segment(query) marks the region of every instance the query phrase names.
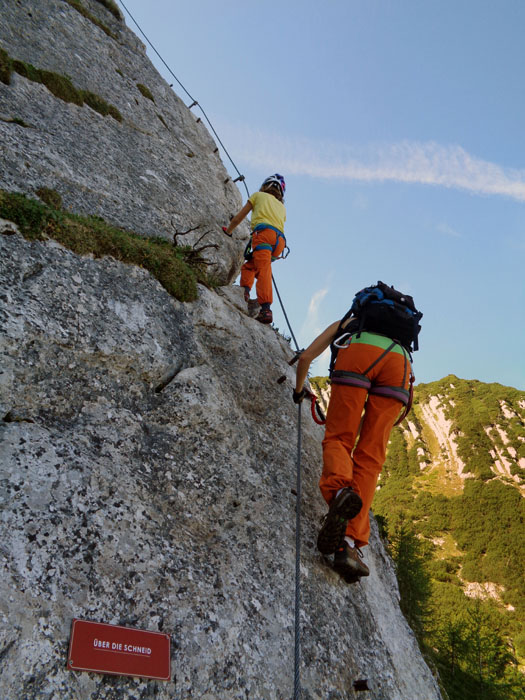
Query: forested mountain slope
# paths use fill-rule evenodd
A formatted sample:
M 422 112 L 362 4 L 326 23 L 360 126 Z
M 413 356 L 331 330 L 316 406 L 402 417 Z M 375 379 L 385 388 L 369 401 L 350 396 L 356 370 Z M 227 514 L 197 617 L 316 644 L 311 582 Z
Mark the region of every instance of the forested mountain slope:
M 416 386 L 412 413 L 392 432 L 386 463 L 381 476 L 373 508 L 396 561 L 404 611 L 426 651 L 435 660 L 450 698 L 522 698 L 523 678 L 518 669 L 525 659 L 525 575 L 525 516 L 523 495 L 525 487 L 525 393 L 510 387 L 462 379 L 449 375 L 441 380 Z M 325 378 L 312 378 L 325 404 L 329 397 L 329 386 Z

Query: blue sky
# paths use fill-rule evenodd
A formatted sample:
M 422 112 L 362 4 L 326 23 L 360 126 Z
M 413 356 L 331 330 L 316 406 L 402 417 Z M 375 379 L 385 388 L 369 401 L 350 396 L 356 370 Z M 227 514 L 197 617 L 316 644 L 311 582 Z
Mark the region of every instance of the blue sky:
M 290 0 L 271 5 L 249 0 L 198 0 L 192 4 L 160 0 L 125 0 L 125 5 L 179 80 L 203 107 L 253 193 L 267 175 L 280 171 L 286 178 L 288 260 L 274 263 L 274 276 L 300 347 L 348 310 L 355 291 L 380 279 L 412 295 L 423 314 L 419 352 L 414 355 L 416 382 L 430 382 L 449 374 L 525 388 L 525 82 L 522 75 L 525 64 L 525 3 L 520 0 L 442 0 L 438 2 L 370 0 Z M 289 335 L 277 298 L 273 304 L 275 326 Z M 170 84 L 175 81 L 148 46 L 148 55 Z M 313 374 L 327 374 L 325 357 L 312 366 Z M 144 39 L 124 9 L 126 24 Z M 189 105 L 190 101 L 175 82 L 174 90 Z

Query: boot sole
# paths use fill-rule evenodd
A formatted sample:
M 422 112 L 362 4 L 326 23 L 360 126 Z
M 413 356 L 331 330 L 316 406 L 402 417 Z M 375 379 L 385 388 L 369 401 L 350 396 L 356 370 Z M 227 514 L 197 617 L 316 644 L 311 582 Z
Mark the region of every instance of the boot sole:
M 344 536 L 347 522 L 356 516 L 361 511 L 362 503 L 360 496 L 354 491 L 350 491 L 344 494 L 344 498 L 336 498 L 329 510 L 328 516 L 318 535 L 317 542 L 318 550 L 323 554 L 331 554 L 335 552 Z
M 368 574 L 357 570 L 351 566 L 346 564 L 342 564 L 338 565 L 334 563 L 333 569 L 343 578 L 346 583 L 350 584 L 358 582 L 362 577 L 370 575 Z

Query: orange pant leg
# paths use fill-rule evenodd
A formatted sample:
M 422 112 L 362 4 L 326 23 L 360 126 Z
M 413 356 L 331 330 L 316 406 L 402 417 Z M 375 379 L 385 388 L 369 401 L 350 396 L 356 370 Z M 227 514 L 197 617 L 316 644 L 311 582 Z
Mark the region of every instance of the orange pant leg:
M 251 289 L 256 278 L 256 288 L 257 300 L 260 304 L 273 302 L 273 296 L 271 262 L 282 254 L 285 246 L 285 241 L 283 237 L 279 237 L 276 244 L 277 235 L 275 231 L 271 229 L 263 229 L 252 234 L 252 245 L 253 255 L 251 260 L 244 263 L 241 270 L 240 286 Z M 268 248 L 256 250 L 256 247 L 263 244 L 276 248 L 273 250 Z
M 369 515 L 378 479 L 385 461 L 387 446 L 390 434 L 395 422 L 399 415 L 402 405 L 398 400 L 388 397 L 384 397 L 371 394 L 368 398 L 365 409 L 364 418 L 358 442 L 353 453 L 353 487 L 360 495 L 363 504 L 360 513 L 347 524 L 346 534 L 353 538 L 357 546 L 363 546 L 368 544 L 370 530 Z
M 253 255 L 252 259 L 255 271 L 257 300 L 261 305 L 265 303 L 271 304 L 273 300 L 272 275 L 271 267 L 272 257 L 278 257 L 284 248 L 285 242 L 281 236 L 277 241 L 277 233 L 272 229 L 261 229 L 253 234 L 252 239 L 252 243 Z M 267 248 L 257 249 L 261 245 L 268 246 Z M 275 251 L 271 250 L 275 245 Z
M 240 286 L 243 287 L 247 287 L 251 290 L 254 283 L 255 277 L 255 266 L 252 258 L 251 260 L 247 261 L 242 265 L 241 269 Z
M 319 484 L 321 492 L 326 502 L 330 504 L 339 489 L 349 486 L 355 487 L 353 480 L 353 466 L 352 453 L 358 435 L 361 417 L 367 396 L 366 389 L 342 386 L 333 383 L 332 387 L 325 428 L 325 436 L 322 444 L 323 450 L 323 469 Z
M 262 249 L 264 250 L 254 250 L 252 259 L 255 267 L 256 287 L 256 292 L 257 300 L 259 304 L 267 303 L 271 304 L 273 301 L 272 276 L 271 267 L 271 250 Z
M 324 498 L 329 505 L 340 488 L 350 486 L 360 494 L 364 505 L 357 517 L 348 522 L 346 534 L 352 537 L 358 546 L 367 545 L 369 534 L 369 511 L 374 495 L 378 477 L 384 463 L 389 435 L 402 407 L 401 403 L 395 399 L 371 394 L 367 396 L 367 390 L 355 387 L 333 384 L 323 443 L 323 471 L 319 485 Z M 367 375 L 378 385 L 401 386 L 405 377 L 404 387 L 408 385 L 408 372 L 402 355 L 390 352 Z M 375 346 L 356 343 L 339 352 L 336 368 L 362 374 L 383 351 Z
M 272 261 L 278 258 L 279 258 L 283 251 L 286 243 L 284 238 L 283 237 L 279 237 L 275 249 L 272 254 Z

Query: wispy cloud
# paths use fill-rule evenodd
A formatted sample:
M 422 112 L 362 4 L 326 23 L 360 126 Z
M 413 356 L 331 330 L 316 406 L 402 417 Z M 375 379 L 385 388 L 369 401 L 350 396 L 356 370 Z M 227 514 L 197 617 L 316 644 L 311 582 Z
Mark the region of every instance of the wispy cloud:
M 457 231 L 449 225 L 443 222 L 439 224 L 436 227 L 439 232 L 448 236 L 456 237 L 461 238 L 462 234 Z
M 319 308 L 322 301 L 328 292 L 328 288 L 324 288 L 315 292 L 312 296 L 309 303 L 308 312 L 311 317 L 317 317 Z
M 320 326 L 320 320 L 319 315 L 320 306 L 324 298 L 327 294 L 329 290 L 327 286 L 314 292 L 310 299 L 306 318 L 301 329 L 301 336 L 304 337 L 309 338 L 308 343 L 323 330 Z
M 525 201 L 525 170 L 506 168 L 474 156 L 458 145 L 443 145 L 433 142 L 417 142 L 405 141 L 393 144 L 373 145 L 362 147 L 297 138 L 289 139 L 275 134 L 224 125 L 223 132 L 237 157 L 251 166 L 272 170 L 278 167 L 289 175 L 308 175 L 316 178 L 349 180 L 367 182 L 382 182 L 391 181 L 433 185 L 464 190 L 477 194 L 507 196 L 519 201 Z

